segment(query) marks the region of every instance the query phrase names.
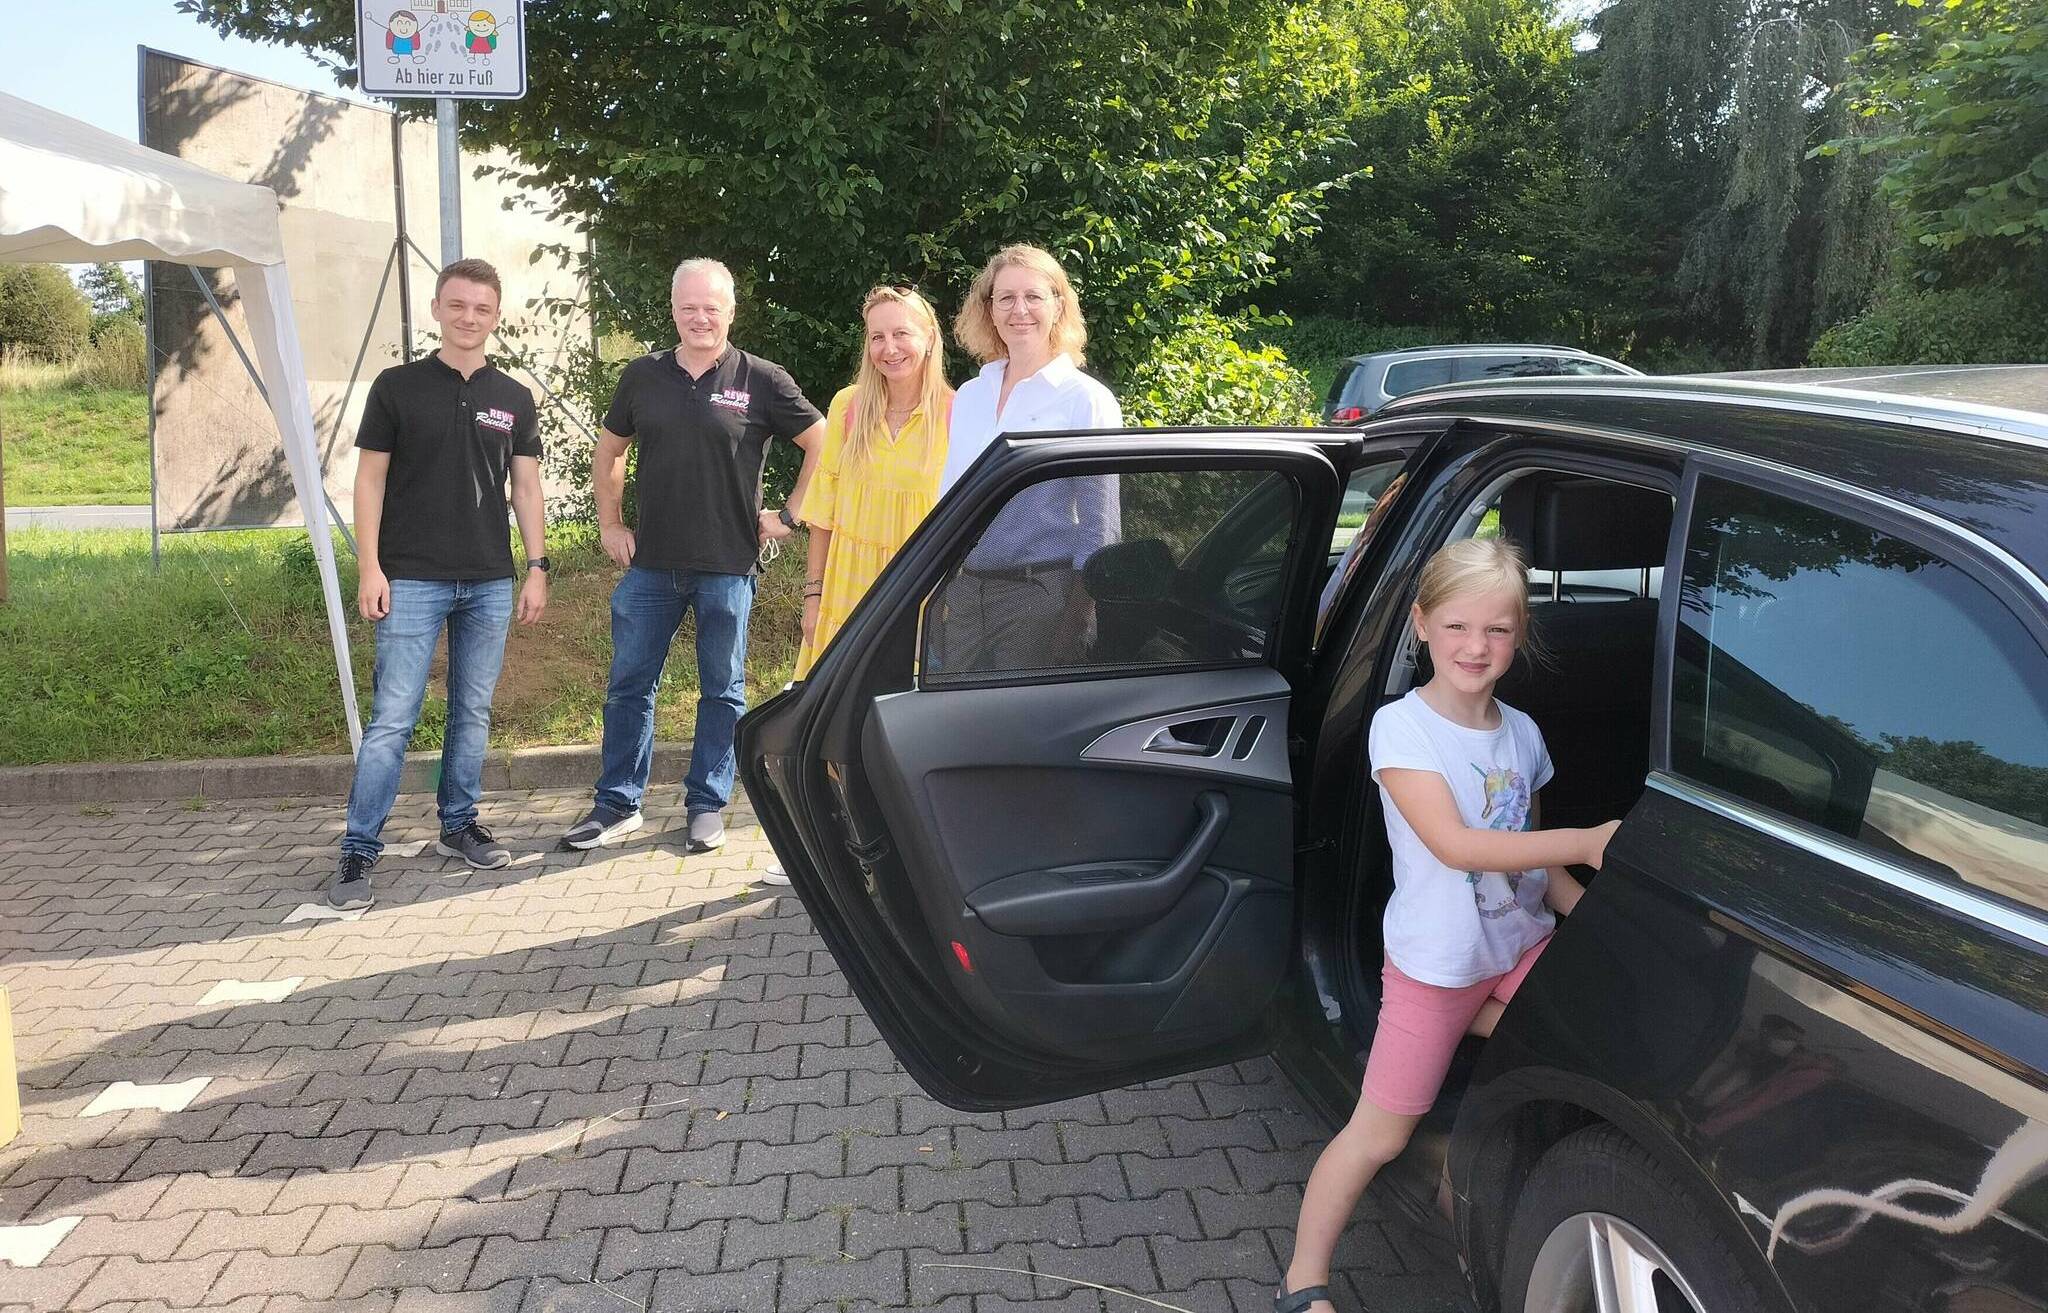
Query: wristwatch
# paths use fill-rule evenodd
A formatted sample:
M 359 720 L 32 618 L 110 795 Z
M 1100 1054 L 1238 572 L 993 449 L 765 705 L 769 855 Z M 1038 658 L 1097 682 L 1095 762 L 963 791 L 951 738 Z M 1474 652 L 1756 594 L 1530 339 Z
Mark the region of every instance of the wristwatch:
M 786 505 L 777 510 L 777 517 L 786 529 L 794 530 L 801 526 L 802 522 L 793 517 Z
M 545 573 L 551 573 L 551 561 L 546 555 L 538 558 L 528 558 L 525 564 L 529 570 L 537 569 Z

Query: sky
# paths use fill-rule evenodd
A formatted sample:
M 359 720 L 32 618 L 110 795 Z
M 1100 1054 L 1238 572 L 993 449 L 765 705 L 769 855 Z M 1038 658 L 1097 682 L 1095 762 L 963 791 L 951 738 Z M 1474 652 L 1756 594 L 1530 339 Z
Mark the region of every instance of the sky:
M 145 45 L 202 62 L 324 93 L 342 94 L 326 71 L 296 49 L 222 37 L 176 9 L 174 0 L 93 0 L 90 21 L 56 20 L 79 0 L 0 0 L 0 90 L 84 121 L 132 141 L 137 138 L 137 45 Z

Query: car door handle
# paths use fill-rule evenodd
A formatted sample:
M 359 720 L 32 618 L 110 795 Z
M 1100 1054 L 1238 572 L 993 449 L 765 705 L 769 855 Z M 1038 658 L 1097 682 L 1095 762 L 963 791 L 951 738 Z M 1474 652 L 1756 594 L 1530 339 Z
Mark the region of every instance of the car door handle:
M 1159 729 L 1145 744 L 1145 752 L 1209 757 L 1217 755 L 1228 741 L 1237 721 L 1236 716 L 1215 716 L 1169 724 Z
M 1020 873 L 989 883 L 967 897 L 967 904 L 990 929 L 1002 934 L 1032 936 L 1096 933 L 1130 928 L 1156 921 L 1177 903 L 1210 860 L 1229 824 L 1229 798 L 1220 791 L 1204 791 L 1195 798 L 1197 821 L 1193 835 L 1176 857 L 1158 871 L 1146 875 L 1143 867 L 1130 863 L 1101 863 Z

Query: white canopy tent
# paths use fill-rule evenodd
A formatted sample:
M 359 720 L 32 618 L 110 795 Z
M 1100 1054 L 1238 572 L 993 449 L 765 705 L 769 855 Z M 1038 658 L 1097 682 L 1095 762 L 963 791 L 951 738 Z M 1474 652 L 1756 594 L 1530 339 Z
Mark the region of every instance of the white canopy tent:
M 0 92 L 0 263 L 74 263 L 149 259 L 195 266 L 233 268 L 251 338 L 259 381 L 274 418 L 316 555 L 351 743 L 360 747 L 361 729 L 322 476 L 322 467 L 284 259 L 277 195 L 269 189 L 228 179 L 12 96 Z

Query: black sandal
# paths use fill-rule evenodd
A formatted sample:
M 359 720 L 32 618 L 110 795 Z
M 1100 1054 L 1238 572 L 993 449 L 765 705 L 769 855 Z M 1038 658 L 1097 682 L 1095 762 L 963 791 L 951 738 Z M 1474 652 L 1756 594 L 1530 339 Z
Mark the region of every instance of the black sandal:
M 1284 1282 L 1281 1291 L 1274 1296 L 1275 1313 L 1303 1313 L 1318 1301 L 1328 1302 L 1335 1308 L 1335 1302 L 1327 1286 L 1317 1285 L 1290 1292 L 1285 1289 Z

